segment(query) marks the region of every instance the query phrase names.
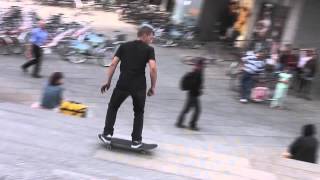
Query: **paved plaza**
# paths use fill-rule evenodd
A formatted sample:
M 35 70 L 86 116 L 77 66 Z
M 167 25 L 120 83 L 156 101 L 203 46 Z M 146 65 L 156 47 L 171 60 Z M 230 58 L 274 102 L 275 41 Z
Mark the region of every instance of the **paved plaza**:
M 207 55 L 211 53 L 211 49 L 192 50 L 155 47 L 157 61 L 159 68 L 156 96 L 147 99 L 145 114 L 145 122 L 143 136 L 145 142 L 156 143 L 160 145 L 153 153 L 144 155 L 122 151 L 108 151 L 101 144 L 96 135 L 102 131 L 108 101 L 112 91 L 102 96 L 99 88 L 106 79 L 106 68 L 101 67 L 93 60 L 84 64 L 72 64 L 62 60 L 56 55 L 45 55 L 41 74 L 45 77 L 41 79 L 34 79 L 22 72 L 19 66 L 27 60 L 20 56 L 0 56 L 1 75 L 0 80 L 0 112 L 1 116 L 0 175 L 0 180 L 23 179 L 124 179 L 278 179 L 316 179 L 320 177 L 320 166 L 280 158 L 281 154 L 299 133 L 301 126 L 307 123 L 315 123 L 319 129 L 320 109 L 320 101 L 307 101 L 290 96 L 286 103 L 288 107 L 284 110 L 274 110 L 269 108 L 267 104 L 248 104 L 244 105 L 239 103 L 235 92 L 229 90 L 228 86 L 229 78 L 225 75 L 226 69 L 231 62 L 222 61 L 208 66 L 205 71 L 205 87 L 204 94 L 201 98 L 202 112 L 199 122 L 200 132 L 195 132 L 188 130 L 175 128 L 174 124 L 187 96 L 179 88 L 180 79 L 191 67 L 183 64 L 180 60 L 183 55 Z M 50 74 L 58 70 L 65 74 L 65 99 L 81 102 L 89 106 L 89 118 L 82 119 L 70 117 L 48 111 L 31 109 L 29 105 L 39 100 L 43 88 Z M 116 14 L 96 11 L 90 17 L 83 15 L 75 18 L 83 19 L 90 18 L 95 22 L 91 25 L 99 31 L 108 34 L 117 29 L 129 34 L 131 39 L 135 36 L 135 26 L 118 22 Z M 115 133 L 116 137 L 130 138 L 133 118 L 132 102 L 129 98 L 119 110 Z M 39 9 L 39 13 L 46 16 L 54 12 L 63 12 L 68 15 L 76 12 L 70 9 L 32 6 Z M 114 77 L 112 87 L 114 87 L 119 73 L 119 68 Z

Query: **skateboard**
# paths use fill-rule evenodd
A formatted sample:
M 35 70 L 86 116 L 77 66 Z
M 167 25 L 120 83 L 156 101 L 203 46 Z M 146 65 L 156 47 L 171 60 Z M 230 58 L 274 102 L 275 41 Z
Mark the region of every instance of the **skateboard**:
M 134 151 L 143 153 L 144 154 L 153 149 L 157 148 L 158 145 L 156 144 L 149 144 L 143 143 L 143 145 L 141 147 L 137 148 L 133 148 L 131 147 L 132 141 L 130 140 L 123 139 L 117 138 L 113 138 L 111 139 L 111 143 L 104 143 L 101 139 L 101 134 L 98 135 L 98 136 L 101 141 L 106 145 L 107 149 L 112 150 L 113 148 L 117 148 L 121 149 Z

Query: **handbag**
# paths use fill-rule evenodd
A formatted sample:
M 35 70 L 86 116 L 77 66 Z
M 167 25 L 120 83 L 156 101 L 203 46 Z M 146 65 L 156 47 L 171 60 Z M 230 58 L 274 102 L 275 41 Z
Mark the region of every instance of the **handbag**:
M 63 101 L 59 107 L 60 113 L 67 115 L 69 115 L 79 117 L 85 118 L 87 115 L 88 110 L 88 106 L 85 105 L 81 103 L 73 101 Z

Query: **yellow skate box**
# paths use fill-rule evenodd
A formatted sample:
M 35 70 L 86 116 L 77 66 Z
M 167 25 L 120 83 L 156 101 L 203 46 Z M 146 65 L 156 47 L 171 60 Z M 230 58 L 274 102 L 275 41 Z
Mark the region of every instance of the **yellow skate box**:
M 75 116 L 85 118 L 87 116 L 88 106 L 84 105 L 84 104 L 72 101 L 63 101 L 59 109 L 60 109 L 60 113 L 67 115 Z

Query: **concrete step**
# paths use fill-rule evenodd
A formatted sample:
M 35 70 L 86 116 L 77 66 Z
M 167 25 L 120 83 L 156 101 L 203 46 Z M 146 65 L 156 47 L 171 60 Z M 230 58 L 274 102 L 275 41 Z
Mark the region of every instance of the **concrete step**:
M 97 135 L 100 129 L 93 124 L 91 119 L 82 119 L 64 115 L 49 111 L 29 108 L 29 107 L 12 103 L 0 103 L 0 122 L 3 128 L 0 138 L 2 142 L 6 142 L 0 145 L 0 152 L 4 152 L 9 149 L 14 152 L 22 152 L 18 149 L 26 149 L 26 147 L 33 147 L 39 149 L 39 158 L 44 154 L 51 154 L 54 152 L 62 156 L 71 157 L 84 157 L 89 158 L 93 156 L 96 160 L 100 160 L 117 163 L 133 167 L 147 169 L 169 174 L 174 174 L 178 176 L 201 179 L 282 179 L 309 179 L 315 180 L 320 174 L 319 166 L 317 165 L 278 158 L 268 160 L 264 159 L 248 159 L 216 152 L 212 149 L 202 149 L 197 143 L 193 143 L 191 138 L 188 142 L 185 138 L 179 145 L 173 143 L 169 144 L 163 141 L 171 136 L 158 137 L 161 141 L 154 139 L 159 145 L 159 148 L 155 150 L 151 156 L 136 154 L 120 151 L 108 151 L 98 142 Z M 15 154 L 18 156 L 32 158 L 32 151 L 25 151 L 25 154 L 21 153 Z M 77 174 L 77 170 L 73 173 Z M 121 132 L 120 135 L 116 137 L 121 137 Z
M 193 148 L 184 147 L 166 144 L 161 144 L 159 148 L 150 156 L 141 155 L 133 157 L 129 154 L 117 151 L 111 152 L 107 150 L 98 151 L 94 157 L 110 161 L 115 161 L 134 166 L 176 174 L 182 176 L 204 179 L 217 179 L 221 178 L 230 179 L 277 179 L 273 174 L 254 169 L 250 167 L 248 160 L 243 158 L 216 153 L 209 151 L 201 150 Z
M 280 179 L 284 178 L 291 179 L 297 179 L 316 180 L 320 180 L 320 166 L 317 164 L 307 163 L 305 162 L 282 158 L 279 156 L 280 157 L 275 157 L 271 158 L 267 161 L 263 161 L 255 159 L 251 159 L 250 162 L 253 168 L 262 170 L 263 171 L 267 171 L 271 173 L 276 174 Z
M 0 113 L 4 118 L 0 119 L 0 123 L 6 125 L 1 136 L 2 141 L 9 141 L 13 139 L 15 143 L 23 145 L 32 146 L 48 151 L 54 151 L 61 154 L 66 153 L 72 155 L 89 156 L 91 151 L 96 151 L 91 147 L 96 147 L 97 140 L 96 135 L 90 134 L 92 129 L 84 126 L 87 122 L 71 117 L 65 117 L 59 114 L 42 110 L 32 109 L 31 108 L 8 103 L 10 104 L 3 104 L 0 108 Z M 275 179 L 275 177 L 261 171 L 257 171 L 249 168 L 249 164 L 248 160 L 244 159 L 201 150 L 167 144 L 163 144 L 152 158 L 148 158 L 133 156 L 129 154 L 123 159 L 126 162 L 133 163 L 127 165 L 134 166 L 136 161 L 145 161 L 144 165 L 151 164 L 158 164 L 153 170 L 189 177 L 197 178 L 199 172 L 210 175 L 208 177 L 223 177 L 231 179 L 237 177 L 245 179 L 255 177 L 260 177 L 271 176 L 267 179 Z M 106 153 L 111 153 L 107 156 L 112 158 L 107 161 L 121 162 L 121 155 L 120 159 L 114 158 L 118 156 L 105 150 L 98 150 L 96 154 Z M 169 164 L 175 167 L 172 169 L 162 168 Z M 149 169 L 148 166 L 137 167 Z M 81 139 L 81 141 L 75 141 L 75 139 Z M 186 167 L 190 170 L 185 171 Z M 177 168 L 181 170 L 176 171 Z M 188 172 L 186 174 L 181 172 Z M 62 118 L 65 120 L 60 120 Z

